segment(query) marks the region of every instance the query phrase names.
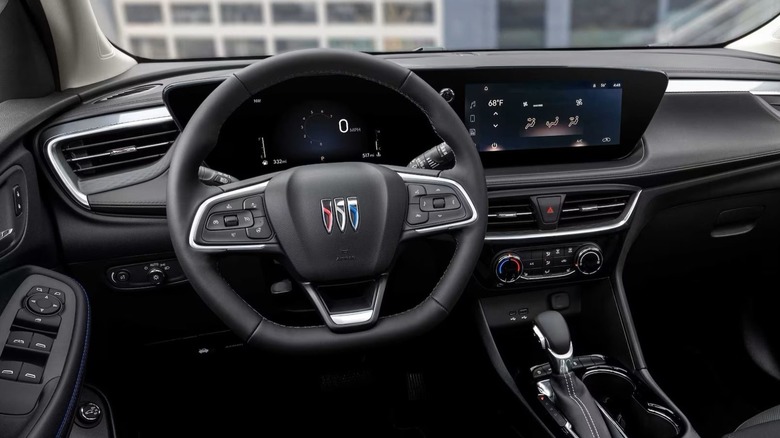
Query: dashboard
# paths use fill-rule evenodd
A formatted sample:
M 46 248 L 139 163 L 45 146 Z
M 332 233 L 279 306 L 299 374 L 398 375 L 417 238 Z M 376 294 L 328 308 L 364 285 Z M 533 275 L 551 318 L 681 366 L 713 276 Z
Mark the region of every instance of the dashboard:
M 668 80 L 664 73 L 648 70 L 561 68 L 537 69 L 475 69 L 422 71 L 418 74 L 437 89 L 461 117 L 479 152 L 485 167 L 501 167 L 513 162 L 528 164 L 563 163 L 620 159 L 635 149 L 663 95 Z M 345 76 L 315 76 L 294 79 L 275 85 L 252 97 L 232 115 L 221 132 L 217 145 L 207 160 L 207 165 L 242 179 L 306 164 L 346 161 L 357 161 L 404 166 L 421 153 L 441 143 L 424 114 L 407 99 L 377 83 Z M 179 127 L 183 128 L 197 108 L 222 81 L 209 80 L 198 82 L 184 82 L 168 86 L 164 93 L 165 102 Z

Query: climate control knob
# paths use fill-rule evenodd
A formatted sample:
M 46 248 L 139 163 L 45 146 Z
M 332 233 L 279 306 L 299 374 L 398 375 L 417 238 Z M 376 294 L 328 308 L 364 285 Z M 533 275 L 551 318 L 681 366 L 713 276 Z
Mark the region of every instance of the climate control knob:
M 514 253 L 504 253 L 497 258 L 494 264 L 494 269 L 496 277 L 503 283 L 513 283 L 519 279 L 523 271 L 523 265 L 522 261 L 518 255 Z
M 592 275 L 599 271 L 603 263 L 603 256 L 600 248 L 594 245 L 587 245 L 578 250 L 575 260 L 575 265 L 580 273 L 587 275 Z

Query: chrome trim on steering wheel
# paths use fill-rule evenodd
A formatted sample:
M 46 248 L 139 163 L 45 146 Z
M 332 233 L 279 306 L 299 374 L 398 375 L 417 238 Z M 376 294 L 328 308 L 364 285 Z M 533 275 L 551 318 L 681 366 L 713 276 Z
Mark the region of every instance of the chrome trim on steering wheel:
M 461 228 L 476 222 L 478 218 L 478 214 L 470 197 L 464 188 L 457 182 L 451 179 L 440 177 L 429 176 L 398 172 L 398 175 L 407 183 L 420 183 L 443 184 L 450 185 L 457 189 L 460 195 L 467 203 L 472 216 L 460 221 L 447 224 L 431 226 L 429 227 L 414 228 L 413 231 L 420 233 L 426 233 Z

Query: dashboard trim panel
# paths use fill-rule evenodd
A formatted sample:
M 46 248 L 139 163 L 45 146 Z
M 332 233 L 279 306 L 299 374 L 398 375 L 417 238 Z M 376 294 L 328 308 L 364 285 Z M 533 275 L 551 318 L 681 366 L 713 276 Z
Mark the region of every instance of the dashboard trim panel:
M 628 223 L 635 209 L 641 194 L 643 190 L 639 190 L 633 196 L 630 204 L 628 208 L 621 219 L 615 222 L 603 225 L 593 227 L 567 230 L 547 231 L 519 233 L 487 233 L 484 241 L 514 241 L 575 236 L 598 233 L 619 229 Z
M 780 95 L 780 81 L 762 81 L 740 80 L 701 80 L 673 79 L 668 82 L 666 93 L 704 93 L 739 92 L 750 93 L 754 95 Z

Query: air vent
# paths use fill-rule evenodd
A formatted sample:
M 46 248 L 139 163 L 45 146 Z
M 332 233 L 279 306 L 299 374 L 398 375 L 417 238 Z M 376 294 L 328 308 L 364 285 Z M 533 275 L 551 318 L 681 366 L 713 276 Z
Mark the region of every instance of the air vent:
M 525 197 L 511 196 L 513 197 L 493 198 L 489 199 L 488 224 L 488 231 L 492 231 L 497 232 L 531 230 L 537 228 L 537 223 L 531 208 L 531 202 L 529 197 Z
M 165 155 L 180 132 L 170 120 L 162 123 L 114 130 L 72 138 L 61 143 L 61 153 L 73 172 L 80 178 L 90 177 L 123 171 L 153 163 Z
M 559 227 L 565 227 L 590 224 L 597 222 L 607 222 L 615 219 L 621 216 L 629 204 L 632 194 L 629 192 L 594 192 L 589 193 L 575 193 L 567 195 L 562 206 Z
M 107 101 L 125 97 L 142 93 L 149 91 L 160 86 L 160 84 L 148 84 L 123 90 L 119 92 L 109 95 L 98 100 L 93 103 L 99 103 Z

